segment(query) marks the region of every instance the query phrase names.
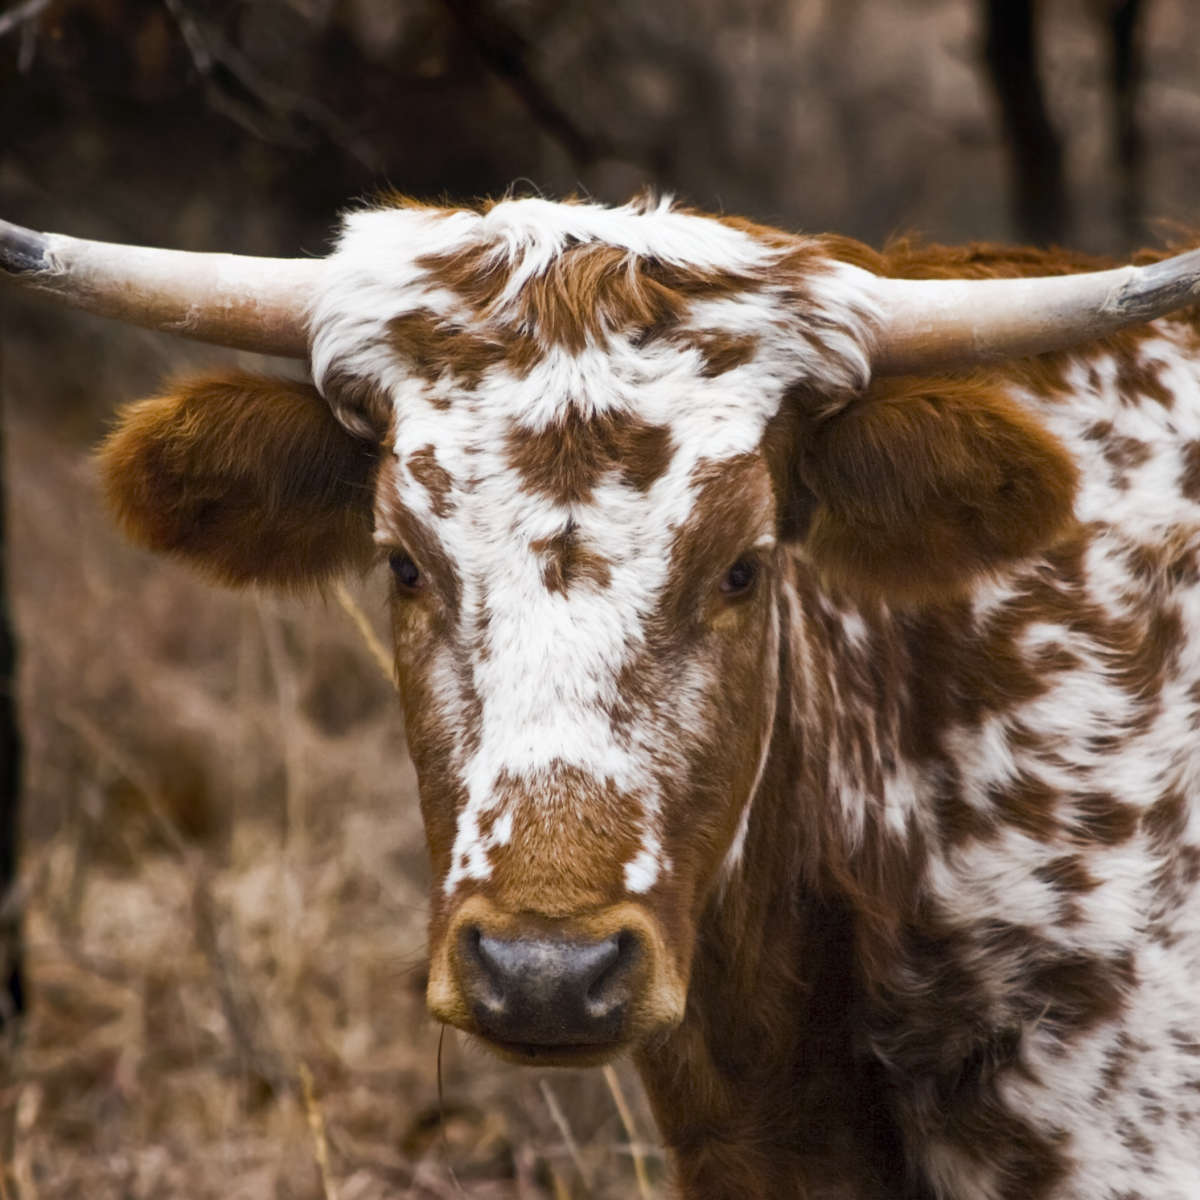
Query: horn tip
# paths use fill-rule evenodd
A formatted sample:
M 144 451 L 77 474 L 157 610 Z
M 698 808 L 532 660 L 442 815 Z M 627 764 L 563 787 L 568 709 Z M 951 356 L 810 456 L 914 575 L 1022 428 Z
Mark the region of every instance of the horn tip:
M 0 219 L 0 271 L 13 275 L 20 275 L 44 271 L 50 267 L 48 252 L 48 239 L 46 235 Z

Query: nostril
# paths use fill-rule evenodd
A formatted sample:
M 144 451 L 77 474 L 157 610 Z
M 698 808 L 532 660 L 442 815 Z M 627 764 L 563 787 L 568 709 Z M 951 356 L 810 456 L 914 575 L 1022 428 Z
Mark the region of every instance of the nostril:
M 619 938 L 611 937 L 601 942 L 590 945 L 576 952 L 576 958 L 579 984 L 588 998 L 604 986 L 605 982 L 619 966 L 620 951 Z
M 464 958 L 479 966 L 490 974 L 490 968 L 489 959 L 483 948 L 483 937 L 482 932 L 478 926 L 468 926 L 461 935 L 461 941 Z
M 460 936 L 460 954 L 468 984 L 468 989 L 475 1002 L 499 1013 L 505 1006 L 505 984 L 503 964 L 493 951 L 496 944 L 494 940 L 486 937 L 478 926 L 468 926 Z
M 639 945 L 636 936 L 626 929 L 619 934 L 607 940 L 605 961 L 591 980 L 586 992 L 586 998 L 589 1010 L 597 1016 L 613 1013 L 625 1005 L 631 997 L 634 970 L 639 953 Z
M 614 973 L 619 973 L 621 966 L 621 946 L 619 937 L 611 937 L 601 944 L 603 952 L 596 960 L 587 983 L 586 994 L 590 1000 L 604 990 Z

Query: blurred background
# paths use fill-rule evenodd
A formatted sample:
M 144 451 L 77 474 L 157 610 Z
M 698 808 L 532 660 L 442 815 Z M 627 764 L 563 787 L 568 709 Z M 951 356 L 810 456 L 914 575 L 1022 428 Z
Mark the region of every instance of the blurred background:
M 371 577 L 311 602 L 216 592 L 120 543 L 100 506 L 88 452 L 121 402 L 151 393 L 167 374 L 216 363 L 278 370 L 278 364 L 125 329 L 0 289 L 0 365 L 7 508 L 7 625 L 0 619 L 0 881 L 16 846 L 21 860 L 0 921 L 24 923 L 24 1018 L 12 1020 L 13 985 L 0 1041 L 0 1197 L 114 1197 L 666 1197 L 665 1167 L 632 1072 L 538 1072 L 504 1066 L 455 1034 L 440 1035 L 423 1011 L 426 860 L 403 731 L 381 655 L 384 582 Z M 841 232 L 876 243 L 913 229 L 932 239 L 1060 242 L 1108 255 L 1182 236 L 1200 217 L 1200 16 L 1191 0 L 164 0 L 0 0 L 0 216 L 44 230 L 193 249 L 288 255 L 325 252 L 339 209 L 387 189 L 454 202 L 515 190 L 623 201 L 645 185 L 791 229 Z M 8 628 L 14 631 L 21 755 L 7 733 Z M 17 842 L 4 822 L 21 787 Z

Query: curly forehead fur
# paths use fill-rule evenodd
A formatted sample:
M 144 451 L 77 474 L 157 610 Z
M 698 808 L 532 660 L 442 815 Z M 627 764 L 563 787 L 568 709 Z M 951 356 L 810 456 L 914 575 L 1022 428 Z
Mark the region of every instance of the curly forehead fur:
M 786 383 L 817 377 L 839 394 L 864 383 L 875 312 L 861 283 L 867 273 L 824 256 L 818 242 L 673 208 L 666 201 L 637 203 L 619 209 L 527 199 L 499 203 L 482 212 L 403 206 L 349 215 L 333 261 L 333 278 L 313 309 L 313 371 L 351 425 L 387 417 L 371 406 L 379 388 L 406 413 L 409 398 L 437 406 L 467 391 L 485 391 L 491 404 L 533 428 L 551 425 L 570 408 L 591 413 L 645 408 L 655 402 L 639 390 L 647 383 L 675 384 L 720 375 L 729 414 L 740 413 L 751 389 L 765 391 L 748 414 L 760 424 Z

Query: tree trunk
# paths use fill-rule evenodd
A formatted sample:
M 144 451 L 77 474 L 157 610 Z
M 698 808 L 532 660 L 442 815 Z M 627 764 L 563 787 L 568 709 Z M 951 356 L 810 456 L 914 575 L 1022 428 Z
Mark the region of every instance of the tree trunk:
M 1048 117 L 1038 66 L 1034 0 L 984 0 L 985 34 L 984 59 L 999 105 L 1010 159 L 1010 185 L 1014 222 L 1019 236 L 1035 244 L 1044 245 L 1064 242 L 1069 222 L 1061 142 Z
M 1141 242 L 1144 236 L 1143 224 L 1144 142 L 1136 118 L 1136 101 L 1142 75 L 1139 36 L 1139 20 L 1144 10 L 1143 0 L 1115 0 L 1109 20 L 1109 83 L 1112 108 L 1113 148 L 1118 174 L 1117 218 L 1122 234 L 1131 245 Z
M 0 420 L 0 1024 L 7 1024 L 24 1011 L 20 912 L 12 897 L 17 878 L 17 849 L 22 771 L 22 751 L 16 704 L 16 642 L 11 620 L 6 576 L 7 550 L 5 531 L 4 447 L 3 422 Z

